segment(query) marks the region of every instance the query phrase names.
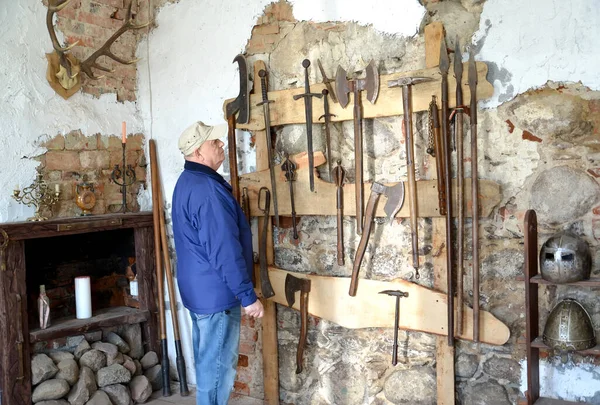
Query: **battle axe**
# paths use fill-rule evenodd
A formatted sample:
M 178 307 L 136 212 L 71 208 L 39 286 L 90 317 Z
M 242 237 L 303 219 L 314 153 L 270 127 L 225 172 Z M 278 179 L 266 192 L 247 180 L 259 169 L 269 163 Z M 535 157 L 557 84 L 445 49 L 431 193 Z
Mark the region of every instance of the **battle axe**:
M 349 101 L 348 93 L 353 92 L 354 104 L 353 116 L 354 122 L 355 164 L 355 187 L 356 209 L 357 234 L 361 235 L 363 231 L 363 217 L 364 195 L 363 183 L 362 120 L 362 114 L 361 99 L 360 95 L 363 90 L 367 90 L 367 98 L 371 103 L 375 103 L 378 95 L 379 87 L 379 74 L 374 61 L 371 61 L 366 69 L 366 78 L 349 80 L 346 76 L 346 71 L 339 65 L 336 76 L 336 93 L 340 104 L 344 109 Z
M 350 296 L 355 296 L 357 288 L 359 270 L 366 250 L 379 197 L 383 194 L 388 198 L 384 209 L 390 224 L 395 216 L 402 207 L 404 200 L 404 183 L 400 182 L 393 186 L 386 186 L 380 183 L 374 182 L 371 187 L 371 192 L 366 210 L 365 227 L 354 260 L 349 293 Z
M 247 124 L 250 116 L 249 111 L 249 93 L 247 67 L 246 61 L 242 54 L 238 54 L 233 61 L 238 63 L 239 67 L 240 81 L 240 90 L 236 99 L 226 105 L 226 114 L 228 121 L 228 149 L 231 183 L 233 196 L 238 202 L 240 201 L 239 188 L 239 181 L 237 165 L 236 128 L 236 121 L 240 124 Z M 234 115 L 238 113 L 237 121 Z
M 290 308 L 292 307 L 295 302 L 295 293 L 300 290 L 300 302 L 301 324 L 301 331 L 297 351 L 297 365 L 296 374 L 302 373 L 302 365 L 303 353 L 306 342 L 308 317 L 308 295 L 311 289 L 311 281 L 308 279 L 304 279 L 298 278 L 290 274 L 287 274 L 285 282 L 285 293 L 287 302 Z

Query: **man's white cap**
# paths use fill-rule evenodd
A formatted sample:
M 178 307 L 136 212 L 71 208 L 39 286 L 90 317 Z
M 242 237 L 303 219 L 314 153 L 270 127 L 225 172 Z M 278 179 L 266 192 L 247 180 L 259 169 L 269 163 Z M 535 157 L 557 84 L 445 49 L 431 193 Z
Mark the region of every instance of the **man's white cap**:
M 225 124 L 214 126 L 209 126 L 199 121 L 198 121 L 184 130 L 179 139 L 178 146 L 183 155 L 187 156 L 194 152 L 198 148 L 206 141 L 210 140 L 219 139 L 227 135 L 227 125 Z

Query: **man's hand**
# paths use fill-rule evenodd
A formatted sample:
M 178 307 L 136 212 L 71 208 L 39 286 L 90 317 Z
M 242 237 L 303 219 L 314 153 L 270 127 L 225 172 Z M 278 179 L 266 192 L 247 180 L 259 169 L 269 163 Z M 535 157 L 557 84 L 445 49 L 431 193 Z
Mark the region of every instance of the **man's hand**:
M 257 299 L 254 303 L 246 307 L 244 307 L 245 313 L 250 316 L 256 318 L 262 318 L 264 314 L 264 309 L 262 304 L 260 300 Z

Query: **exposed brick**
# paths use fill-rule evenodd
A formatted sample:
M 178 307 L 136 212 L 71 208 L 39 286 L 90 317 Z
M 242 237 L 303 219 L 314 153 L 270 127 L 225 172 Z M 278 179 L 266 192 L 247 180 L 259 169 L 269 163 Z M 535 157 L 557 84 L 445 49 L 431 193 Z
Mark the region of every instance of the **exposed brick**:
M 46 177 L 48 181 L 53 182 L 57 182 L 61 180 L 62 180 L 62 171 L 46 171 L 45 175 L 46 173 L 45 179 Z
M 255 318 L 245 315 L 243 317 L 242 315 L 241 324 L 242 326 L 246 326 L 252 328 L 256 327 L 255 326 Z
M 81 165 L 79 157 L 79 153 L 74 151 L 50 151 L 46 153 L 45 170 L 53 170 L 80 171 Z
M 242 368 L 238 368 L 237 371 L 237 381 L 248 384 L 249 383 L 253 381 L 252 374 L 253 372 L 251 368 L 244 367 Z
M 258 38 L 252 37 L 249 41 L 246 48 L 247 53 L 251 54 L 258 53 L 264 53 L 266 49 L 266 44 L 265 44 L 263 39 L 262 38 Z
M 285 0 L 281 0 L 277 3 L 273 3 L 268 7 L 266 8 L 265 13 L 268 16 L 272 16 L 275 20 L 282 21 L 288 21 L 292 22 L 295 21 L 292 10 L 291 4 Z
M 594 215 L 600 215 L 600 206 L 596 206 L 598 207 L 594 207 L 592 211 Z
M 109 167 L 110 155 L 108 151 L 101 150 L 99 151 L 89 151 L 85 150 L 80 153 L 81 167 L 85 169 L 100 169 L 104 168 Z
M 82 134 L 79 130 L 75 131 L 72 131 L 65 136 L 65 150 L 97 150 L 97 141 L 95 136 L 87 137 Z
M 271 24 L 267 24 L 259 25 L 255 26 L 252 31 L 252 35 L 263 35 L 278 34 L 280 28 L 278 23 L 269 23 Z
M 42 144 L 42 146 L 49 150 L 63 150 L 65 147 L 65 140 L 64 135 L 60 134 L 55 137 L 49 140 Z
M 249 355 L 254 353 L 255 351 L 255 342 L 241 341 L 240 340 L 239 349 L 239 353 Z
M 111 18 L 100 15 L 98 15 L 83 11 L 80 11 L 78 17 L 79 21 L 100 26 L 105 28 L 118 29 L 122 24 L 122 22 Z
M 248 356 L 244 355 L 239 355 L 238 358 L 238 367 L 248 367 Z
M 542 139 L 532 134 L 531 132 L 524 130 L 522 135 L 522 139 L 536 142 L 542 142 Z
M 248 396 L 250 395 L 250 390 L 248 386 L 248 384 L 238 381 L 235 381 L 234 384 L 234 389 L 235 393 L 242 394 Z

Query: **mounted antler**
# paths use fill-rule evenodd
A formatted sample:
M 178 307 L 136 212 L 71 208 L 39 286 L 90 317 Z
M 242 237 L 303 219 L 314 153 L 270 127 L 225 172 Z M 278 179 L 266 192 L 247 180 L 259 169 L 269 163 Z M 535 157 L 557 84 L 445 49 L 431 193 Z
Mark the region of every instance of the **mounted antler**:
M 130 2 L 127 11 L 125 22 L 102 46 L 84 61 L 80 63 L 69 51 L 80 42 L 79 41 L 63 47 L 59 42 L 53 24 L 53 18 L 55 13 L 60 11 L 66 7 L 72 0 L 48 0 L 48 8 L 46 22 L 55 53 L 47 54 L 49 64 L 47 74 L 47 78 L 52 88 L 65 99 L 77 92 L 81 85 L 81 81 L 79 73 L 82 71 L 90 78 L 96 80 L 105 77 L 95 75 L 92 68 L 101 70 L 107 72 L 113 72 L 114 70 L 101 65 L 96 62 L 97 58 L 101 56 L 106 56 L 119 63 L 129 65 L 137 62 L 140 59 L 136 59 L 128 61 L 114 55 L 110 49 L 113 44 L 121 35 L 130 30 L 137 30 L 148 26 L 149 22 L 142 24 L 135 24 L 132 15 L 132 7 L 133 1 Z
M 96 51 L 85 60 L 80 65 L 82 71 L 86 73 L 86 75 L 92 79 L 99 79 L 105 76 L 95 76 L 92 67 L 107 72 L 113 72 L 114 70 L 98 64 L 96 61 L 97 58 L 103 55 L 112 59 L 119 63 L 127 65 L 136 63 L 139 59 L 138 58 L 128 61 L 114 55 L 110 49 L 113 43 L 123 34 L 129 30 L 135 30 L 144 28 L 148 26 L 149 22 L 142 24 L 135 24 L 133 20 L 131 11 L 132 3 L 130 3 L 128 8 L 127 15 L 125 22 L 118 31 L 115 32 L 105 43 L 101 48 Z
M 59 55 L 60 65 L 65 68 L 69 77 L 74 78 L 78 73 L 72 74 L 72 62 L 64 54 L 79 43 L 79 41 L 65 47 L 60 45 L 53 27 L 53 18 L 55 13 L 65 8 L 72 0 L 49 0 L 46 21 L 47 28 L 54 48 L 57 54 Z

